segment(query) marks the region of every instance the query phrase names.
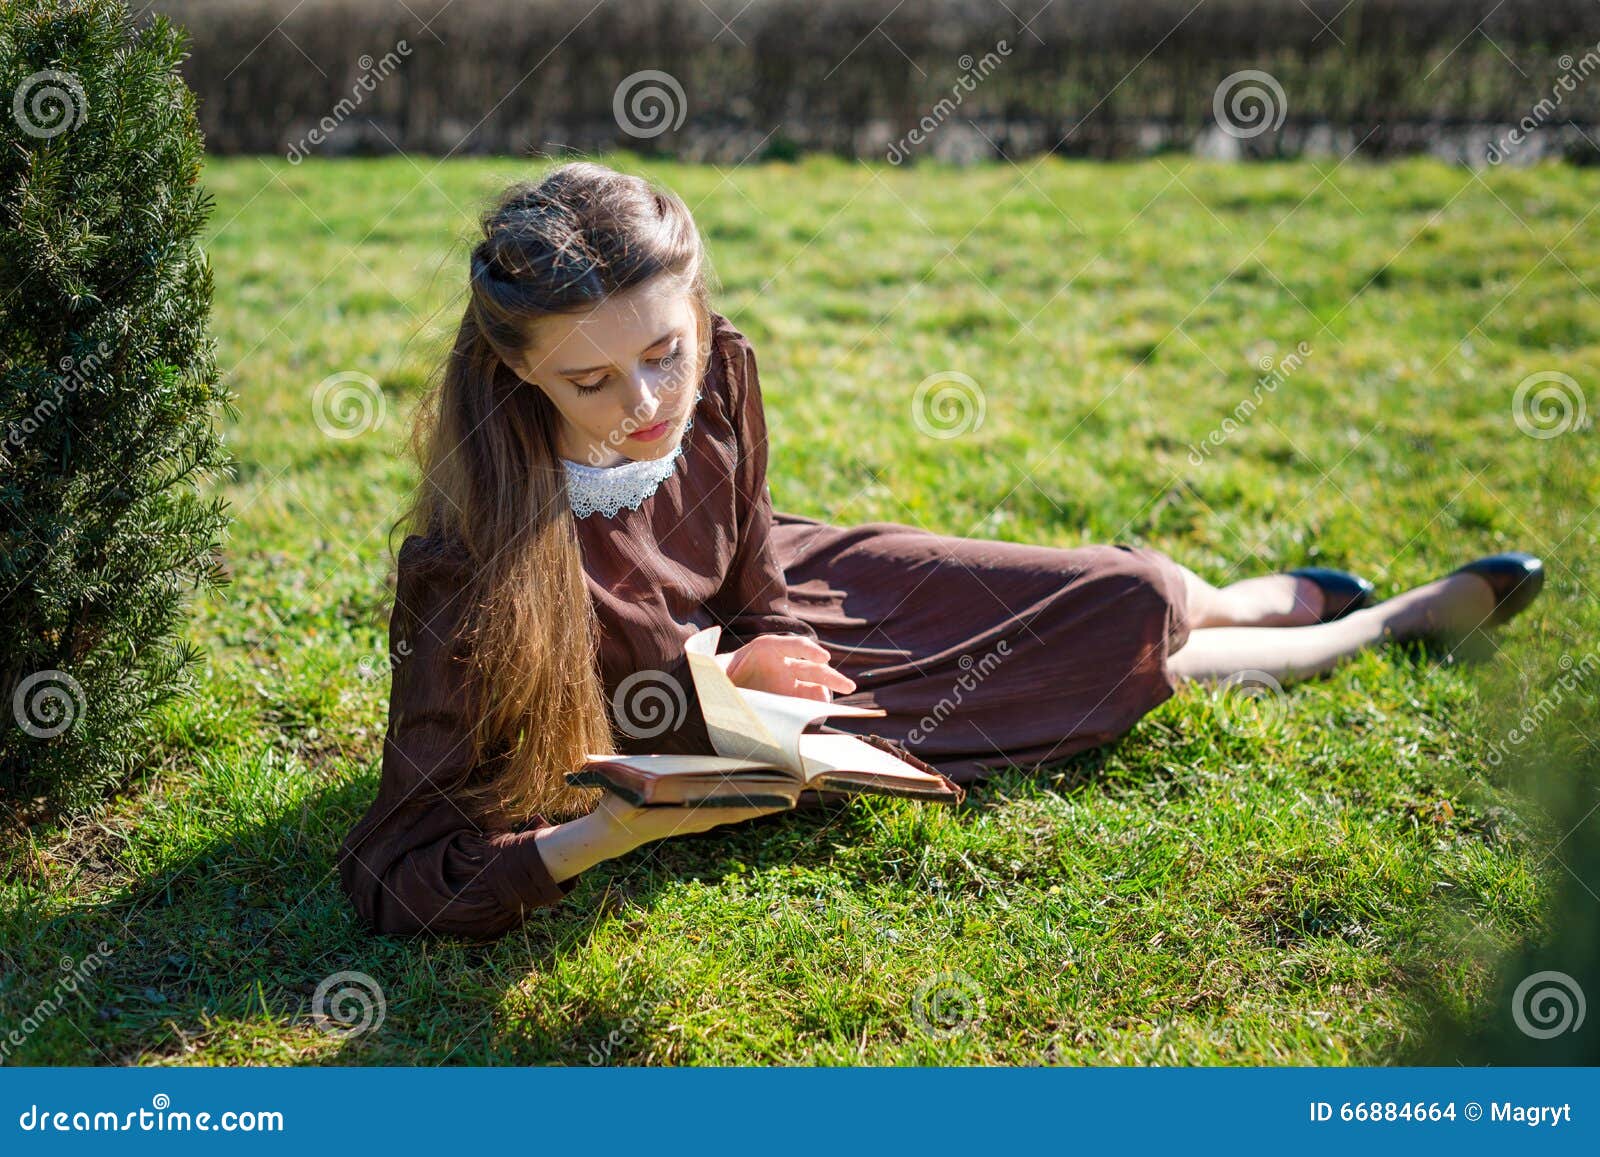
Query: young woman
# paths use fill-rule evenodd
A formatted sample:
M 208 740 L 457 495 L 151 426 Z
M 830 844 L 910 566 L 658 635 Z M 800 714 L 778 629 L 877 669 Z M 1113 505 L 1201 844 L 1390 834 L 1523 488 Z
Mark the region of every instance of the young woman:
M 945 536 L 890 521 L 845 528 L 773 511 L 766 481 L 768 446 L 755 355 L 744 335 L 711 308 L 703 242 L 682 200 L 637 178 L 582 161 L 506 191 L 471 254 L 470 297 L 440 383 L 419 412 L 415 440 L 422 480 L 401 550 L 391 626 L 392 688 L 378 797 L 341 848 L 341 881 L 361 916 L 380 932 L 495 936 L 569 893 L 582 870 L 662 837 L 743 820 L 775 809 L 642 810 L 563 779 L 590 751 L 712 751 L 681 647 L 694 630 L 720 623 L 727 674 L 740 686 L 883 708 L 887 715 L 858 721 L 965 784 L 998 767 L 1053 761 L 1121 735 L 1186 679 L 1215 680 L 1246 671 L 1284 681 L 1327 671 L 1345 657 L 1387 638 L 1455 637 L 1518 612 L 1542 585 L 1540 562 L 1525 554 L 1494 556 L 1372 607 L 1364 580 L 1317 568 L 1214 587 L 1156 550 L 1115 544 L 1060 548 Z

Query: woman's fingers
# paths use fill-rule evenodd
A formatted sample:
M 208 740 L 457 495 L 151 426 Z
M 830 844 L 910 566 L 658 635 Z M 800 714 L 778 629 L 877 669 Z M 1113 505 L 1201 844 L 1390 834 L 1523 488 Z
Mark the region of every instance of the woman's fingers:
M 761 638 L 773 640 L 771 644 L 787 656 L 813 659 L 827 663 L 831 658 L 830 653 L 820 644 L 807 636 L 791 634 L 761 636 Z
M 829 702 L 835 693 L 847 694 L 855 690 L 855 682 L 832 666 L 829 650 L 807 636 L 792 634 L 761 635 L 734 653 L 725 667 L 735 684 Z
M 796 697 L 827 702 L 831 702 L 831 693 L 828 688 L 815 683 L 803 682 L 797 682 L 790 693 Z
M 790 671 L 796 680 L 801 682 L 817 684 L 838 692 L 847 694 L 855 690 L 855 684 L 850 678 L 823 662 L 790 658 L 788 662 Z
M 803 637 L 799 637 L 802 645 L 801 649 L 804 654 L 822 662 L 831 662 L 831 654 L 827 649 L 815 641 Z

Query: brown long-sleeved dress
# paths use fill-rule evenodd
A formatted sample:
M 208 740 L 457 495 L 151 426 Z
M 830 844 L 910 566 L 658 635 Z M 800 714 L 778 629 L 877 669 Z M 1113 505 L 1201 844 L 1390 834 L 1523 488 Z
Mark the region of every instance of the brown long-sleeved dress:
M 662 672 L 686 692 L 661 723 L 631 723 L 621 735 L 625 751 L 712 751 L 681 648 L 690 633 L 717 622 L 723 626 L 725 652 L 763 633 L 800 633 L 820 640 L 858 689 L 838 701 L 883 708 L 888 715 L 833 724 L 894 739 L 959 782 L 970 783 L 997 767 L 1058 759 L 1116 737 L 1175 691 L 1165 660 L 1188 639 L 1184 580 L 1169 557 L 1147 548 L 1111 545 L 1058 548 L 948 536 L 888 521 L 845 528 L 773 511 L 766 481 L 767 435 L 754 353 L 746 338 L 718 314 L 709 366 L 676 469 L 638 508 L 576 519 L 589 590 L 602 628 L 601 667 L 608 699 L 638 672 Z M 358 912 L 379 932 L 493 936 L 521 922 L 531 909 L 556 905 L 577 880 L 554 881 L 534 845 L 539 815 L 512 831 L 481 831 L 448 797 L 473 772 L 457 640 L 465 551 L 458 545 L 413 535 L 402 545 L 389 638 L 394 667 L 378 797 L 341 848 L 340 877 Z

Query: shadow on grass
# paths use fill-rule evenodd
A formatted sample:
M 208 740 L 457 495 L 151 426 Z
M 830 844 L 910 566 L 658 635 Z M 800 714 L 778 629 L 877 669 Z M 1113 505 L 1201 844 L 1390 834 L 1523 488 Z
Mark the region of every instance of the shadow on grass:
M 586 1064 L 594 1042 L 637 1037 L 643 1005 L 637 997 L 567 996 L 559 1018 L 543 1017 L 537 1035 L 491 1041 L 505 1030 L 494 1015 L 531 972 L 550 973 L 581 950 L 602 923 L 650 908 L 662 891 L 692 879 L 711 881 L 774 864 L 821 868 L 836 858 L 831 842 L 866 840 L 873 822 L 865 810 L 840 800 L 656 843 L 591 869 L 561 906 L 533 912 L 526 923 L 495 942 L 375 936 L 359 921 L 339 886 L 335 863 L 341 839 L 370 804 L 377 769 L 346 766 L 288 807 L 271 810 L 242 825 L 220 817 L 196 817 L 194 825 L 226 829 L 226 835 L 179 849 L 110 899 L 21 907 L 1 917 L 16 986 L 0 986 L 0 1010 L 15 1022 L 43 996 L 61 970 L 107 946 L 106 964 L 33 1033 L 8 1063 L 51 1064 L 183 1062 L 203 1043 L 209 1060 L 228 1055 L 227 1041 L 237 1039 L 239 1057 L 260 1060 L 263 1041 L 272 1043 L 275 1063 L 376 1064 L 503 1061 Z M 383 996 L 385 1026 L 382 1032 L 347 1033 L 312 1010 L 318 984 L 339 973 L 362 973 Z M 328 1011 L 359 1024 L 361 983 L 336 985 Z M 957 812 L 963 821 L 994 805 L 979 788 Z M 1074 759 L 1082 777 L 1105 757 L 1097 754 Z
M 203 1044 L 207 1058 L 318 1064 L 527 1063 L 627 1063 L 657 1035 L 651 1027 L 661 1000 L 646 963 L 619 962 L 615 978 L 594 988 L 563 985 L 560 1008 L 528 1005 L 522 991 L 531 973 L 547 976 L 586 958 L 590 941 L 602 927 L 626 932 L 665 892 L 691 880 L 719 882 L 741 873 L 778 866 L 818 869 L 837 863 L 839 846 L 859 846 L 882 834 L 875 801 L 822 800 L 802 810 L 654 843 L 590 870 L 568 898 L 495 942 L 374 936 L 359 922 L 339 887 L 335 862 L 340 842 L 367 807 L 376 787 L 376 768 L 344 766 L 291 805 L 268 810 L 246 823 L 201 815 L 193 827 L 226 834 L 180 849 L 110 900 L 5 916 L 18 971 L 44 987 L 64 958 L 81 959 L 103 941 L 110 944 L 109 965 L 72 1005 L 34 1036 L 12 1063 L 183 1062 Z M 1147 758 L 1153 735 L 1139 731 L 1038 768 L 1006 768 L 974 783 L 952 818 L 964 827 L 1019 795 L 1070 795 L 1124 780 L 1166 774 L 1163 758 Z M 312 1008 L 319 985 L 343 972 L 369 979 L 338 984 L 326 1010 L 360 1023 L 364 983 L 384 1011 L 381 1031 L 327 1032 Z M 856 887 L 877 888 L 898 869 L 853 862 L 847 876 Z M 895 838 L 915 843 L 936 809 L 914 809 Z M 9 999 L 0 987 L 0 1008 L 12 1014 L 30 998 Z

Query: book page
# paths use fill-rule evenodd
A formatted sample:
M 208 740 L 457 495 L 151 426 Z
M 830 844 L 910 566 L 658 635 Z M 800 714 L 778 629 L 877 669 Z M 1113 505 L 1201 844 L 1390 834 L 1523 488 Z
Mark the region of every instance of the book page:
M 854 736 L 827 734 L 808 734 L 799 738 L 799 749 L 806 763 L 805 781 L 809 782 L 822 774 L 832 771 L 865 772 L 910 782 L 936 784 L 942 780 Z
M 886 711 L 782 695 L 736 687 L 714 657 L 722 628 L 717 624 L 699 631 L 685 642 L 685 651 L 712 744 L 721 756 L 759 761 L 788 770 L 798 777 L 806 776 L 805 764 L 800 753 L 800 740 L 805 728 L 818 719 L 831 716 L 880 717 Z

